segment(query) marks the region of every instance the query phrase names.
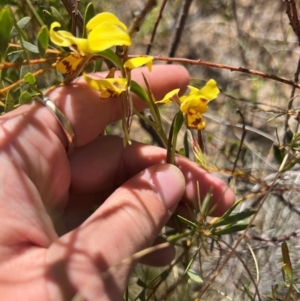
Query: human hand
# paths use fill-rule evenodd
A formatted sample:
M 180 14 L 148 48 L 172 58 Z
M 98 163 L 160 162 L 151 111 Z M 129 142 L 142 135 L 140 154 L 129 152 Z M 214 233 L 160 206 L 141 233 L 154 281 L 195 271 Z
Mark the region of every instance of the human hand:
M 43 300 L 48 301 L 71 300 L 78 291 L 87 300 L 121 300 L 133 264 L 119 265 L 122 260 L 153 244 L 161 229 L 167 222 L 181 200 L 189 204 L 198 197 L 195 183 L 199 182 L 202 196 L 213 189 L 213 203 L 219 202 L 214 214 L 220 215 L 234 202 L 234 195 L 222 181 L 209 174 L 187 159 L 178 156 L 177 163 L 179 168 L 163 163 L 165 159 L 165 150 L 152 146 L 135 143 L 124 148 L 121 138 L 110 136 L 99 136 L 107 125 L 121 118 L 121 105 L 119 99 L 99 99 L 99 95 L 80 79 L 70 85 L 57 88 L 47 95 L 65 114 L 74 128 L 77 147 L 72 155 L 68 158 L 65 149 L 67 141 L 59 124 L 47 108 L 36 102 L 21 107 L 1 117 L 0 186 L 0 295 L 2 300 Z M 142 83 L 141 71 L 145 73 L 157 99 L 161 98 L 169 91 L 175 88 L 185 89 L 189 79 L 186 70 L 179 66 L 155 66 L 151 74 L 143 69 L 133 71 L 133 78 Z M 159 264 L 164 264 L 172 259 L 173 249 L 168 247 L 162 254 Z M 136 109 L 143 109 L 143 103 L 135 98 L 134 102 Z M 114 273 L 107 275 L 107 269 L 118 266 Z M 102 204 L 91 216 L 91 210 Z

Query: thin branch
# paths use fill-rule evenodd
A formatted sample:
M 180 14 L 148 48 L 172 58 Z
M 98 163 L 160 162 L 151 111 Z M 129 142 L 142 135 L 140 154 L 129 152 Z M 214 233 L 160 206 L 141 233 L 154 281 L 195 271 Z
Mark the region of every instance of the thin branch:
M 147 47 L 146 54 L 149 55 L 151 50 L 156 33 L 159 23 L 162 18 L 163 12 L 165 7 L 168 0 L 164 0 L 162 4 L 160 9 L 159 14 L 155 23 L 152 33 L 150 41 Z
M 83 29 L 84 23 L 82 14 L 78 11 L 77 6 L 78 5 L 77 0 L 73 1 L 74 0 L 61 0 L 67 11 L 70 17 L 73 20 L 75 14 L 75 23 L 80 32 L 83 32 Z
M 300 24 L 296 5 L 295 0 L 283 0 L 286 4 L 286 13 L 289 19 L 290 23 L 291 26 L 298 39 L 298 45 L 300 45 Z M 291 110 L 293 103 L 295 92 L 295 88 L 294 86 L 291 92 L 290 100 L 288 104 L 288 111 Z M 294 75 L 294 82 L 298 82 L 300 70 L 300 59 L 299 57 L 297 69 Z M 286 133 L 289 127 L 288 122 L 290 117 L 288 113 L 286 116 L 285 125 L 285 133 Z M 285 140 L 284 143 L 286 142 Z
M 194 60 L 183 58 L 172 58 L 165 56 L 154 56 L 154 60 L 161 61 L 180 63 L 184 64 L 199 65 L 209 67 L 211 68 L 226 69 L 231 71 L 244 73 L 258 76 L 276 81 L 281 82 L 294 87 L 298 89 L 300 89 L 300 85 L 296 82 L 271 74 L 268 74 L 260 71 L 254 70 L 249 69 L 241 67 L 236 67 L 229 65 L 221 64 L 205 61 L 200 59 L 198 60 Z M 130 55 L 127 57 L 139 57 L 144 55 Z
M 184 27 L 188 14 L 190 6 L 193 0 L 184 0 L 182 3 L 179 14 L 177 20 L 175 28 L 175 32 L 172 38 L 172 39 L 168 53 L 168 56 L 173 57 L 174 57 L 176 51 L 179 44 L 180 40 Z
M 6 92 L 7 92 L 21 84 L 25 81 L 23 77 L 22 79 L 21 79 L 6 87 L 2 89 L 0 89 L 0 95 L 1 95 Z M 43 73 L 51 69 L 52 68 L 54 67 L 52 66 L 48 66 L 50 67 L 47 67 L 43 69 L 41 69 L 33 73 L 33 74 L 35 77 L 42 74 Z
M 292 238 L 293 237 L 299 237 L 300 235 L 300 229 L 298 229 L 298 230 L 278 236 L 267 238 L 269 237 L 262 237 L 253 235 L 245 234 L 245 237 L 249 239 L 255 240 L 267 243 L 276 244 L 286 241 Z
M 136 17 L 128 30 L 129 35 L 131 36 L 136 32 L 138 32 L 147 14 L 157 5 L 157 1 L 155 0 L 148 0 L 148 2 L 147 3 L 143 9 Z
M 286 4 L 286 14 L 287 14 L 290 21 L 290 24 L 292 28 L 298 39 L 298 43 L 300 46 L 300 24 L 297 9 L 296 5 L 295 0 L 284 0 L 284 1 Z
M 239 114 L 242 120 L 242 134 L 239 146 L 237 155 L 235 161 L 233 165 L 232 171 L 232 175 L 234 174 L 237 164 L 239 158 L 241 153 L 243 144 L 246 134 L 246 127 L 245 120 L 243 115 L 239 109 L 237 109 L 236 112 L 237 113 Z M 228 182 L 229 184 L 231 180 L 231 176 L 228 180 Z

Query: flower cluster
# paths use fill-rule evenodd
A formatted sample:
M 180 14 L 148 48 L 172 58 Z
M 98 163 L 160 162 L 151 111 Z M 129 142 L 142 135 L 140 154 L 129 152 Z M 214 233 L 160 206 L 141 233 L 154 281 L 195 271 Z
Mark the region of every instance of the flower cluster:
M 128 89 L 128 82 L 127 78 L 112 78 L 98 79 L 92 76 L 87 74 L 83 74 L 83 76 L 86 81 L 91 88 L 101 93 L 101 98 L 106 98 L 119 96 L 120 94 Z M 124 69 L 129 71 L 142 66 L 146 64 L 150 72 L 152 68 L 153 57 L 137 57 L 127 60 L 124 64 Z
M 156 103 L 160 103 L 169 104 L 174 100 L 180 106 L 180 110 L 185 114 L 186 118 L 186 123 L 188 128 L 199 130 L 203 130 L 206 126 L 204 119 L 202 115 L 204 113 L 208 110 L 208 103 L 216 98 L 220 92 L 218 88 L 215 80 L 210 79 L 203 88 L 199 89 L 192 86 L 188 86 L 190 90 L 189 93 L 180 97 L 178 95 L 180 89 L 176 89 L 166 94 L 164 98 Z
M 66 73 L 70 74 L 76 71 L 78 67 L 84 58 L 96 54 L 113 46 L 127 46 L 131 45 L 131 39 L 127 32 L 127 27 L 114 15 L 107 12 L 106 12 L 95 15 L 86 25 L 87 38 L 77 38 L 72 33 L 62 30 L 55 31 L 55 29 L 62 26 L 57 22 L 52 22 L 50 29 L 50 38 L 52 42 L 58 46 L 69 47 L 73 52 L 72 54 L 60 61 L 57 65 L 57 69 L 62 73 Z
M 101 55 L 101 51 L 107 50 L 113 46 L 127 46 L 131 45 L 131 39 L 127 32 L 127 28 L 115 15 L 105 12 L 97 15 L 88 22 L 86 26 L 87 38 L 78 38 L 69 32 L 61 30 L 56 31 L 55 29 L 61 26 L 59 22 L 52 22 L 50 30 L 50 38 L 52 42 L 58 46 L 67 47 L 71 49 L 72 53 L 58 62 L 56 67 L 61 73 L 71 75 L 80 73 L 88 62 L 90 58 L 96 55 Z M 128 79 L 124 77 L 120 78 L 106 78 L 98 79 L 87 74 L 82 75 L 90 87 L 100 92 L 102 98 L 116 97 L 128 89 Z M 122 68 L 128 73 L 133 69 L 146 64 L 151 72 L 153 57 L 137 57 L 126 60 Z
M 86 28 L 87 38 L 81 38 L 75 37 L 72 33 L 62 30 L 54 30 L 62 26 L 57 22 L 52 23 L 50 30 L 50 38 L 53 43 L 62 47 L 69 47 L 72 52 L 57 63 L 57 68 L 61 73 L 76 76 L 81 73 L 85 66 L 94 55 L 104 55 L 104 51 L 114 46 L 131 46 L 131 39 L 127 31 L 127 27 L 114 15 L 106 12 L 97 15 L 86 24 Z M 214 79 L 210 79 L 203 88 L 199 89 L 189 85 L 189 93 L 180 97 L 178 95 L 180 89 L 176 89 L 166 94 L 164 98 L 156 103 L 163 103 L 167 104 L 174 101 L 180 106 L 180 110 L 185 114 L 186 124 L 188 128 L 200 130 L 204 129 L 206 125 L 202 114 L 208 110 L 208 103 L 219 95 L 219 90 Z M 122 71 L 122 76 L 118 78 L 114 78 L 114 71 L 109 72 L 108 78 L 97 78 L 93 75 L 83 74 L 84 78 L 90 87 L 100 92 L 101 98 L 106 98 L 119 96 L 122 93 L 129 90 L 131 78 L 130 73 L 132 69 L 137 68 L 146 64 L 151 72 L 153 57 L 147 57 L 128 58 L 123 64 L 117 56 L 116 58 L 118 66 Z

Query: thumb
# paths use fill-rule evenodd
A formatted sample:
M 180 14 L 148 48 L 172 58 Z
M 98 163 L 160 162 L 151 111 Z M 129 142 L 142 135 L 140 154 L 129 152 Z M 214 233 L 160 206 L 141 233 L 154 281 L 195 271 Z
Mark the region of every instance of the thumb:
M 185 191 L 185 180 L 181 172 L 177 167 L 167 164 L 162 164 L 149 167 L 126 182 L 113 193 L 98 210 L 78 228 L 64 236 L 52 245 L 48 251 L 51 268 L 50 283 L 53 299 L 62 300 L 58 298 L 73 297 L 78 291 L 85 300 L 98 300 L 101 296 L 101 300 L 121 300 L 133 263 L 125 265 L 119 265 L 123 260 L 131 257 L 137 252 L 152 245 L 160 231 L 175 210 Z M 118 265 L 121 267 L 114 270 L 110 275 L 106 274 L 109 269 Z

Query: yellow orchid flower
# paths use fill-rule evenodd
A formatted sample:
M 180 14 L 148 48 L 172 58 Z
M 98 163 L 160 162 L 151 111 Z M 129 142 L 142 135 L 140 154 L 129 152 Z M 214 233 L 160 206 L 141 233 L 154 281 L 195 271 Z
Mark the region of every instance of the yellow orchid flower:
M 81 63 L 83 61 L 84 57 L 80 56 L 78 53 L 74 52 L 67 57 L 58 62 L 56 66 L 56 69 L 63 74 L 72 74 L 76 71 L 78 67 Z
M 105 98 L 116 97 L 120 95 L 123 92 L 127 90 L 127 79 L 125 78 L 114 78 L 96 79 L 86 74 L 83 74 L 83 77 L 89 86 L 93 89 L 100 92 L 101 94 L 100 98 Z
M 57 22 L 52 22 L 50 29 L 50 38 L 53 43 L 59 46 L 68 47 L 73 51 L 78 54 L 77 58 L 82 59 L 82 57 L 89 56 L 112 47 L 113 46 L 120 46 L 124 45 L 127 46 L 131 45 L 131 39 L 127 32 L 127 27 L 113 14 L 106 12 L 97 15 L 88 22 L 86 26 L 87 32 L 87 38 L 77 38 L 72 33 L 62 30 L 55 31 L 54 29 L 61 27 L 61 24 Z M 57 66 L 59 70 L 64 70 L 63 65 L 67 65 L 80 64 L 74 62 L 74 54 L 73 57 L 69 56 L 60 61 Z M 77 68 L 71 68 L 72 70 Z
M 149 56 L 147 57 L 140 57 L 132 58 L 128 60 L 124 63 L 124 67 L 131 70 L 142 66 L 145 65 L 147 66 L 149 71 L 153 70 L 152 69 L 152 65 L 154 57 Z
M 125 78 L 114 78 L 114 71 L 110 74 L 104 79 L 95 79 L 85 74 L 83 76 L 86 81 L 90 87 L 96 90 L 101 92 L 101 98 L 115 97 L 119 95 L 123 92 L 128 88 L 128 80 Z M 136 57 L 138 58 L 129 59 L 124 63 L 124 67 L 130 70 L 141 66 L 146 64 L 151 72 L 153 57 Z
M 178 89 L 170 92 L 160 101 L 155 103 L 164 103 L 169 104 L 172 100 L 177 99 L 173 96 L 177 93 L 177 98 L 179 98 L 180 104 L 180 110 L 185 113 L 187 126 L 188 128 L 200 130 L 204 129 L 206 125 L 202 114 L 208 110 L 208 103 L 217 97 L 220 91 L 218 89 L 216 81 L 212 79 L 210 79 L 203 88 L 199 89 L 192 86 L 188 86 L 190 90 L 188 94 L 178 97 Z
M 180 89 L 175 89 L 166 94 L 162 100 L 158 101 L 155 102 L 157 103 L 164 104 L 168 104 L 172 103 L 175 99 L 173 98 L 178 98 L 178 94 Z

